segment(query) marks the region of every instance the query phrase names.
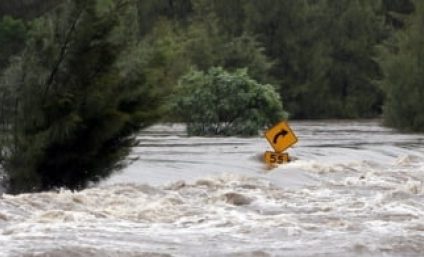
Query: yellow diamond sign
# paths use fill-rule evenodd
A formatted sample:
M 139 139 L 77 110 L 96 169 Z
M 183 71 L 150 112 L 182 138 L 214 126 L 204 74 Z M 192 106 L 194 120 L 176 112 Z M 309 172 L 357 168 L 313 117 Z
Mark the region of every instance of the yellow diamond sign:
M 287 122 L 280 122 L 273 127 L 269 129 L 269 130 L 265 132 L 265 136 L 268 141 L 277 153 L 283 152 L 285 150 L 297 142 L 298 140 L 296 136 L 293 132 L 289 126 Z

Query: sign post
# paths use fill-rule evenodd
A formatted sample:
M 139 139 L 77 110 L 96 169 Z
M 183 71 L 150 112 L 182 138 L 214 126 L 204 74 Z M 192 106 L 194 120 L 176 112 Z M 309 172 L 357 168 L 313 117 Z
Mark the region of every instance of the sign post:
M 265 132 L 265 137 L 276 152 L 266 151 L 264 157 L 265 162 L 270 165 L 282 164 L 290 162 L 290 158 L 288 153 L 283 152 L 290 147 L 294 145 L 298 140 L 296 136 L 286 121 L 284 121 L 277 124 Z

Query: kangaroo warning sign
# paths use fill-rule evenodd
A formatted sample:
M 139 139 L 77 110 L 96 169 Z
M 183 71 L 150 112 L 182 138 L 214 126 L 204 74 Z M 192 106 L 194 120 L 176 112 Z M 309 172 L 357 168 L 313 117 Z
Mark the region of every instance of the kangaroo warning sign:
M 298 140 L 296 136 L 293 132 L 289 126 L 287 122 L 284 121 L 277 124 L 276 125 L 265 132 L 265 136 L 268 141 L 277 153 L 281 153 L 282 152 L 297 142 Z

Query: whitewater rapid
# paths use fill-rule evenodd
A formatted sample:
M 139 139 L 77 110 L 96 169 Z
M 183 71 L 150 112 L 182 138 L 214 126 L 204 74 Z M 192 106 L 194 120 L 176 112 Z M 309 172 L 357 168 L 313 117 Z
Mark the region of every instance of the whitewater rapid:
M 0 198 L 0 256 L 209 256 L 424 256 L 424 134 L 402 134 L 380 126 L 377 121 L 323 121 L 319 122 L 295 122 L 291 124 L 300 141 L 289 153 L 299 160 L 272 170 L 261 162 L 261 154 L 270 148 L 264 138 L 218 138 L 186 137 L 183 125 L 155 126 L 142 132 L 139 137 L 140 142 L 129 158 L 129 166 L 105 181 L 88 189 L 76 192 L 63 189 L 59 191 L 14 196 L 3 194 Z

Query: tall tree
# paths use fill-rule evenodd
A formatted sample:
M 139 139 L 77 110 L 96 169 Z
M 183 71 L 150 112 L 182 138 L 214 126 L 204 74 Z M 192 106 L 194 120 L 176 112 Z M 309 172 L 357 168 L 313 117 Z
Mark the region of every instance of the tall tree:
M 312 61 L 313 70 L 319 70 L 318 76 L 313 76 L 309 86 L 310 90 L 306 95 L 307 100 L 319 95 L 320 103 L 316 102 L 310 107 L 308 116 L 323 117 L 355 118 L 362 117 L 373 117 L 381 113 L 382 93 L 373 81 L 381 77 L 380 65 L 375 61 L 376 53 L 376 46 L 384 39 L 383 22 L 376 14 L 376 6 L 368 1 L 356 0 L 327 0 L 322 2 L 320 8 L 323 15 L 320 19 L 319 26 L 320 37 L 316 40 L 319 45 L 320 54 L 315 56 L 320 59 Z
M 382 97 L 377 87 L 371 82 L 380 76 L 378 64 L 373 60 L 375 45 L 381 41 L 383 37 L 381 33 L 382 23 L 376 14 L 374 4 L 368 1 L 356 0 L 346 0 L 286 1 L 267 0 L 259 2 L 250 1 L 247 10 L 247 23 L 248 29 L 257 34 L 266 48 L 266 52 L 271 59 L 276 59 L 276 64 L 272 70 L 272 75 L 280 81 L 279 91 L 287 106 L 288 111 L 296 118 L 318 118 L 341 117 L 345 118 L 374 116 L 378 114 Z
M 306 1 L 289 0 L 285 1 L 271 0 L 266 0 L 262 1 L 249 1 L 246 6 L 246 29 L 253 34 L 257 35 L 260 42 L 264 45 L 266 54 L 271 60 L 275 60 L 275 64 L 272 68 L 270 72 L 275 81 L 278 85 L 278 90 L 290 114 L 296 117 L 301 117 L 301 109 L 304 108 L 299 98 L 303 95 L 304 90 L 308 77 L 308 63 L 313 53 L 313 46 L 314 40 L 312 34 L 317 30 L 312 27 L 315 24 L 309 20 L 308 10 Z
M 131 134 L 141 127 L 147 126 L 157 118 L 158 96 L 145 87 L 144 79 L 140 74 L 141 64 L 132 61 L 136 42 L 128 26 L 136 23 L 134 2 L 130 0 L 69 0 L 48 16 L 37 20 L 34 24 L 28 45 L 21 58 L 15 61 L 2 78 L 2 85 L 12 91 L 16 98 L 9 107 L 12 118 L 8 120 L 12 139 L 7 147 L 5 167 L 8 175 L 8 187 L 10 192 L 41 190 L 64 186 L 71 188 L 80 188 L 90 181 L 95 181 L 108 175 L 125 155 L 132 140 Z
M 424 108 L 424 77 L 423 73 L 424 67 L 424 4 L 420 1 L 414 1 L 415 5 L 415 10 L 406 23 L 406 30 L 397 32 L 395 45 L 385 49 L 382 54 L 381 63 L 385 72 L 385 77 L 382 82 L 382 86 L 386 94 L 386 101 L 384 107 L 384 119 L 386 124 L 401 129 L 419 131 L 424 131 L 424 116 L 423 112 Z
M 190 59 L 193 66 L 203 71 L 207 71 L 210 67 L 219 66 L 227 70 L 232 71 L 242 68 L 247 68 L 249 76 L 261 82 L 269 82 L 269 72 L 273 64 L 265 53 L 265 49 L 253 34 L 247 32 L 239 34 L 231 32 L 225 25 L 217 12 L 217 1 L 193 0 L 193 12 L 192 23 L 188 26 L 186 38 L 184 45 L 186 56 Z

